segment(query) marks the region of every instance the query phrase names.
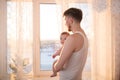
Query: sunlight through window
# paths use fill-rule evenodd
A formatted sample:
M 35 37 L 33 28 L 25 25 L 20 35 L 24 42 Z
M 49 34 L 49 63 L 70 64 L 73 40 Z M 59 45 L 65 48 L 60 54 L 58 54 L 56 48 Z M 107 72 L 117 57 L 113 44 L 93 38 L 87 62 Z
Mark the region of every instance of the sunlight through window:
M 51 70 L 53 61 L 55 61 L 52 58 L 52 54 L 54 53 L 59 46 L 59 39 L 62 26 L 61 25 L 61 17 L 59 17 L 61 12 L 60 9 L 60 8 L 58 5 L 54 4 L 40 4 L 40 66 L 41 68 L 39 69 L 44 70 Z M 60 10 L 60 14 L 59 12 Z

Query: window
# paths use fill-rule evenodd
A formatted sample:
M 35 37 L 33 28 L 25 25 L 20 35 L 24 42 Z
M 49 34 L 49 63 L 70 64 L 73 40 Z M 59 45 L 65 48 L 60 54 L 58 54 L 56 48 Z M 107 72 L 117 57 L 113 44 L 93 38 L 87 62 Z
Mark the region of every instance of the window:
M 54 60 L 52 57 L 52 54 L 56 52 L 55 51 L 59 48 L 60 44 L 59 43 L 59 39 L 61 31 L 61 17 L 59 17 L 58 10 L 59 9 L 60 11 L 60 6 L 58 6 L 55 4 L 40 4 L 40 70 L 52 70 L 52 64 Z M 58 21 L 59 19 L 59 23 Z
M 36 0 L 33 7 L 34 13 L 33 19 L 34 33 L 34 62 L 35 75 L 49 75 L 51 74 L 52 64 L 54 60 L 52 57 L 52 54 L 61 46 L 59 42 L 60 33 L 65 30 L 65 24 L 63 25 L 64 22 L 63 21 L 62 22 L 63 18 L 62 14 L 63 16 L 62 6 L 57 4 L 57 6 L 54 1 L 50 2 L 38 0 L 40 1 L 36 2 Z M 70 2 L 69 7 L 76 7 L 82 9 L 84 15 L 83 16 L 82 24 L 81 24 L 83 29 L 84 29 L 88 36 L 88 38 L 90 33 L 91 35 L 91 30 L 92 32 L 90 25 L 91 27 L 91 9 L 89 4 L 87 3 L 71 3 Z M 90 53 L 87 60 L 87 63 L 85 67 L 85 71 L 88 72 L 92 71 L 91 70 L 91 60 Z

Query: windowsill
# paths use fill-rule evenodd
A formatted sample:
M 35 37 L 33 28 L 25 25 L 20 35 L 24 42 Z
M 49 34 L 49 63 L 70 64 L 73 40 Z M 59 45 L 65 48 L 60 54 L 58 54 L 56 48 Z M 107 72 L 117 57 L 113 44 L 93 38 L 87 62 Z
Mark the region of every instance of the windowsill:
M 40 77 L 35 77 L 34 80 L 58 80 L 59 78 L 59 76 L 55 77 L 50 77 L 48 76 L 44 77 L 46 76 L 42 77 L 44 76 Z

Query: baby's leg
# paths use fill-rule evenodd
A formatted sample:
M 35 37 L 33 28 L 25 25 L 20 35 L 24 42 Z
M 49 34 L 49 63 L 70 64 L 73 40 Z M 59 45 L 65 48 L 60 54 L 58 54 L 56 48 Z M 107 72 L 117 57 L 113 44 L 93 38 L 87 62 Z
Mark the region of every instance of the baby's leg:
M 54 64 L 58 61 L 56 60 L 55 60 L 52 66 L 53 72 L 53 74 L 49 77 L 53 77 L 57 76 L 57 72 L 55 72 L 54 68 Z

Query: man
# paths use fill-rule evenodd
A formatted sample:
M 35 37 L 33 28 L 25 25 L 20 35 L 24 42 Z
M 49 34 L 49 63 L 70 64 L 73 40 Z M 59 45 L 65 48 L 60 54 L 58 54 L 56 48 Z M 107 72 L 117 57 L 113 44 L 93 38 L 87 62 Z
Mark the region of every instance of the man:
M 66 26 L 68 27 L 68 31 L 72 31 L 74 33 L 68 37 L 65 42 L 61 52 L 60 55 L 60 57 L 56 63 L 55 65 L 54 63 L 54 68 L 56 72 L 60 72 L 60 80 L 81 80 L 82 76 L 82 72 L 87 58 L 88 48 L 88 41 L 86 35 L 84 31 L 81 27 L 80 25 L 82 18 L 82 11 L 80 9 L 74 8 L 70 8 L 64 12 L 65 22 L 66 20 Z

